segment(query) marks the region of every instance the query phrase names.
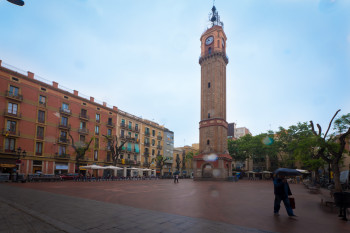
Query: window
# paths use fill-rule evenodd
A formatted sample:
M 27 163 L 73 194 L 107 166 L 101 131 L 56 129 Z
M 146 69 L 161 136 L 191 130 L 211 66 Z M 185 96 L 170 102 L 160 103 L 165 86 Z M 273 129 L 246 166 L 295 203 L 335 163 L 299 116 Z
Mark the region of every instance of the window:
M 62 109 L 64 110 L 68 110 L 69 109 L 69 105 L 66 103 L 62 103 Z
M 125 126 L 125 119 L 122 119 L 121 122 L 121 126 Z
M 138 124 L 135 124 L 135 130 L 138 131 Z
M 46 103 L 46 97 L 41 95 L 39 97 L 39 104 L 41 104 L 45 105 Z
M 18 78 L 12 77 L 12 80 L 18 82 L 20 80 Z
M 210 145 L 210 140 L 207 140 L 207 145 Z
M 10 132 L 15 133 L 16 131 L 16 123 L 18 122 L 9 120 L 7 122 L 7 128 L 6 130 Z
M 68 124 L 68 118 L 66 117 L 61 117 L 61 123 L 59 123 L 63 126 L 67 126 Z
M 15 139 L 11 138 L 5 138 L 5 151 L 10 152 L 14 152 L 15 150 Z
M 211 46 L 210 48 L 209 46 L 208 52 L 209 56 L 211 54 L 212 50 Z
M 60 141 L 63 142 L 67 142 L 67 132 L 65 131 L 60 131 Z
M 128 137 L 131 138 L 132 133 L 130 132 L 128 132 Z
M 95 134 L 98 135 L 99 133 L 99 126 L 95 126 Z
M 38 126 L 37 127 L 37 138 L 40 139 L 44 139 L 44 127 Z
M 160 151 L 158 150 L 157 156 L 160 156 Z
M 45 112 L 40 110 L 38 112 L 38 122 L 43 123 L 45 122 Z
M 137 161 L 137 155 L 134 155 L 134 160 Z
M 46 91 L 46 88 L 41 87 L 42 92 L 43 91 Z
M 112 130 L 111 129 L 107 129 L 107 136 L 112 136 Z
M 212 87 L 211 86 L 211 83 L 209 81 L 208 83 L 208 88 Z
M 210 118 L 210 113 L 208 113 L 208 118 Z
M 136 144 L 135 145 L 134 151 L 138 153 L 139 153 L 139 146 L 140 145 Z M 147 147 L 146 149 L 148 149 Z M 147 150 L 147 152 L 148 152 L 148 151 Z
M 155 130 L 152 130 L 152 136 L 155 136 Z
M 152 146 L 156 145 L 155 144 L 155 140 L 153 138 L 152 140 Z
M 99 148 L 99 138 L 96 138 L 95 141 L 95 148 Z
M 155 155 L 155 151 L 156 150 L 152 149 L 152 155 Z
M 112 118 L 108 118 L 108 123 L 106 124 L 110 125 L 114 124 L 112 122 Z
M 147 135 L 151 134 L 149 132 L 149 128 L 147 126 L 145 129 L 145 134 Z
M 80 135 L 79 138 L 80 142 L 84 143 L 85 141 L 85 135 Z
M 96 114 L 96 122 L 98 122 L 99 124 L 100 120 L 100 114 Z
M 86 129 L 86 122 L 80 122 L 80 129 Z
M 128 158 L 130 161 L 130 154 L 128 154 Z
M 127 151 L 131 152 L 132 150 L 132 144 L 130 143 L 128 143 L 127 147 Z
M 66 147 L 61 145 L 59 147 L 59 155 L 62 156 L 62 155 L 66 155 Z
M 98 150 L 94 150 L 94 161 L 98 161 Z
M 39 142 L 36 142 L 36 155 L 42 155 L 42 151 L 43 143 Z
M 87 118 L 87 110 L 85 109 L 81 109 L 81 116 L 85 118 Z
M 132 122 L 130 120 L 129 123 L 128 128 L 131 129 L 132 129 Z
M 9 92 L 10 96 L 18 96 L 19 94 L 19 88 L 14 86 L 10 85 L 10 91 Z
M 18 105 L 13 103 L 8 103 L 8 113 L 15 115 L 17 115 Z
M 138 140 L 138 134 L 135 133 L 135 139 Z
M 161 144 L 160 140 L 159 142 L 158 140 L 158 146 L 162 145 Z
M 121 136 L 123 139 L 124 135 L 124 130 L 121 130 Z

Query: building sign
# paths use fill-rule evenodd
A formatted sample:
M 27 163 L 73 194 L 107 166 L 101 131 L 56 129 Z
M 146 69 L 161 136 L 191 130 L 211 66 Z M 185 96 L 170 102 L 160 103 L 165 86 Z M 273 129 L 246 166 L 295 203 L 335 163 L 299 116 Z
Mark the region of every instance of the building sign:
M 55 169 L 58 170 L 68 170 L 68 164 L 57 164 L 56 162 Z

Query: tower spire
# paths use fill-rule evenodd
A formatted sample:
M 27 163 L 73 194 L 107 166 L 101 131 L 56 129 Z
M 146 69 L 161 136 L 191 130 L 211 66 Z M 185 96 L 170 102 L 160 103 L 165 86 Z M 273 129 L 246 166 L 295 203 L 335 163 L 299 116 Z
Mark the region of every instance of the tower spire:
M 212 25 L 212 26 L 219 25 L 217 26 L 222 26 L 222 27 L 224 26 L 223 22 L 220 21 L 220 17 L 217 10 L 216 9 L 215 4 L 215 0 L 213 0 L 213 6 L 211 10 L 213 12 L 209 13 L 209 21 L 211 21 Z

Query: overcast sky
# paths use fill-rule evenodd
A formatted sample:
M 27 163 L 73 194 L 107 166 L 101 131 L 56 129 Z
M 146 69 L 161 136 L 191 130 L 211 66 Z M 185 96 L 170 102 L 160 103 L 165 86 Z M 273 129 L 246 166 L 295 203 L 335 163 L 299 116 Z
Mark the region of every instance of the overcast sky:
M 0 60 L 23 70 L 32 72 L 42 77 L 106 102 L 134 115 L 155 121 L 175 132 L 175 147 L 198 142 L 199 136 L 198 124 L 200 120 L 200 67 L 198 60 L 200 53 L 200 37 L 208 25 L 208 15 L 214 2 L 209 0 L 25 0 L 25 7 L 19 7 L 4 0 L 0 0 Z M 325 128 L 337 109 L 342 109 L 341 114 L 350 113 L 350 1 L 346 0 L 216 0 L 215 4 L 221 18 L 227 38 L 227 53 L 229 60 L 227 67 L 227 122 L 236 122 L 238 127 L 247 127 L 255 135 L 270 130 L 277 130 L 279 126 L 287 127 L 296 123 L 312 120 Z

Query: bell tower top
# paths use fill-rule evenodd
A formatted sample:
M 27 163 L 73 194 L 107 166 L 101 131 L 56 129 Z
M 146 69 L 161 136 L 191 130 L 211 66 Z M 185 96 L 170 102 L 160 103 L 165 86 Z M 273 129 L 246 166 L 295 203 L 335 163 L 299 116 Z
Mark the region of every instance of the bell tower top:
M 202 34 L 200 39 L 201 41 L 201 57 L 199 62 L 201 63 L 202 59 L 213 54 L 221 53 L 220 54 L 224 56 L 223 57 L 227 65 L 228 61 L 226 54 L 226 42 L 227 38 L 223 29 L 223 24 L 220 20 L 220 17 L 216 8 L 214 4 L 209 15 L 209 21 L 211 22 L 211 26 Z

